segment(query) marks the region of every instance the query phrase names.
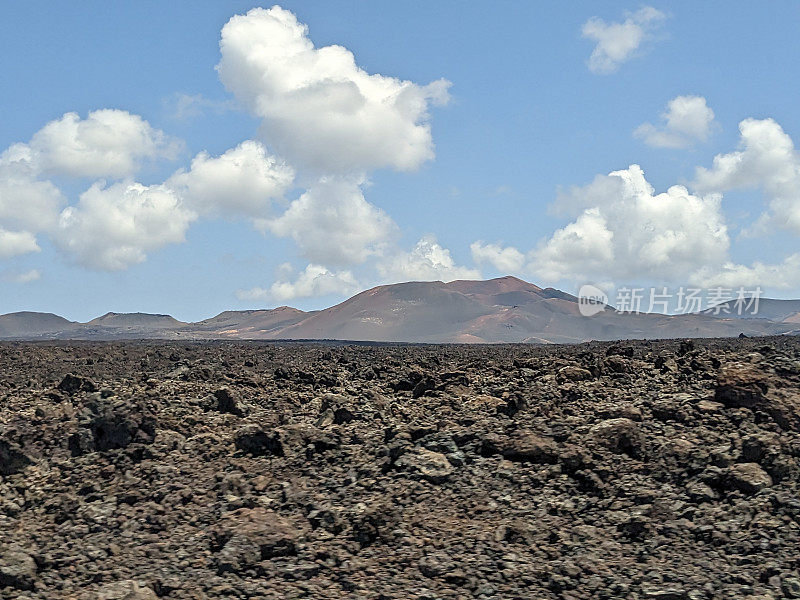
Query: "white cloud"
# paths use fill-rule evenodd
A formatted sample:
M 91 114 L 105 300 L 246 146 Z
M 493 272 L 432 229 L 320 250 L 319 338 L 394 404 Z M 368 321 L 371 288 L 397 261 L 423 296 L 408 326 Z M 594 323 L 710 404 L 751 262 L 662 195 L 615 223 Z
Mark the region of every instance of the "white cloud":
M 32 163 L 30 150 L 25 144 L 14 144 L 0 155 L 0 225 L 34 231 L 48 230 L 55 226 L 60 209 L 65 203 L 65 198 L 59 189 L 49 181 L 40 181 L 36 179 L 36 169 Z
M 643 42 L 648 39 L 651 33 L 666 17 L 664 13 L 652 7 L 643 7 L 634 13 L 628 14 L 626 19 L 622 22 L 607 23 L 598 17 L 592 17 L 582 27 L 582 37 L 595 41 L 596 45 L 590 57 L 588 65 L 591 71 L 597 73 L 608 73 L 616 71 L 620 64 L 632 58 Z
M 769 198 L 769 211 L 762 215 L 755 228 L 756 232 L 766 232 L 770 226 L 784 228 L 800 236 L 800 155 L 795 149 L 792 139 L 773 119 L 750 119 L 742 120 L 739 126 L 741 136 L 739 150 L 715 156 L 711 169 L 697 168 L 695 187 L 702 192 L 719 192 L 735 189 L 761 188 Z
M 84 118 L 71 111 L 43 126 L 27 143 L 14 145 L 0 157 L 0 228 L 24 235 L 35 244 L 34 233 L 47 232 L 57 247 L 83 266 L 104 270 L 121 270 L 145 260 L 148 253 L 168 244 L 182 242 L 189 225 L 200 216 L 215 218 L 249 217 L 259 229 L 293 240 L 310 264 L 333 269 L 382 257 L 400 231 L 389 215 L 365 200 L 363 190 L 368 172 L 379 167 L 411 171 L 434 157 L 429 108 L 448 101 L 449 82 L 441 80 L 425 85 L 368 72 L 357 66 L 353 53 L 340 46 L 314 47 L 306 28 L 292 13 L 277 6 L 233 17 L 221 31 L 219 77 L 240 103 L 261 119 L 262 142 L 247 140 L 217 157 L 201 151 L 187 168 L 178 171 L 160 186 L 135 183 L 133 177 L 147 161 L 175 157 L 182 145 L 138 116 L 121 110 L 105 109 L 91 112 Z M 100 178 L 71 207 L 47 177 Z M 175 95 L 174 100 L 178 119 L 227 108 L 199 95 Z M 273 201 L 282 199 L 294 186 L 296 168 L 303 184 L 315 182 L 278 217 L 271 214 Z
M 173 190 L 163 185 L 146 186 L 133 182 L 121 182 L 105 188 L 102 183 L 96 183 L 81 195 L 77 206 L 67 208 L 62 212 L 55 240 L 58 245 L 73 256 L 78 263 L 93 268 L 111 271 L 121 270 L 144 261 L 147 253 L 169 244 L 182 242 L 189 224 L 196 218 L 195 213 L 184 207 Z
M 179 120 L 186 120 L 204 116 L 207 112 L 216 113 L 222 113 L 234 109 L 234 102 L 230 100 L 215 100 L 207 98 L 200 93 L 191 95 L 183 93 L 177 93 L 165 100 L 164 105 L 170 112 L 172 118 Z
M 190 171 L 179 171 L 168 180 L 167 185 L 175 189 L 189 206 L 201 213 L 226 217 L 243 216 L 256 219 L 269 217 L 272 200 L 282 197 L 291 186 L 294 178 L 293 169 L 267 153 L 266 149 L 260 142 L 247 140 L 218 157 L 211 157 L 207 152 L 201 152 L 192 161 Z
M 293 165 L 322 173 L 364 173 L 377 168 L 388 167 L 400 170 L 413 170 L 434 156 L 428 110 L 431 103 L 446 103 L 449 82 L 442 80 L 424 86 L 390 77 L 368 73 L 356 65 L 354 55 L 341 45 L 315 48 L 308 36 L 308 29 L 289 11 L 276 6 L 268 10 L 256 8 L 243 15 L 234 16 L 222 29 L 220 47 L 222 56 L 217 68 L 221 81 L 254 114 L 262 118 L 262 133 L 265 140 Z
M 473 260 L 480 265 L 487 263 L 494 267 L 496 270 L 506 274 L 519 272 L 523 269 L 525 262 L 525 255 L 514 247 L 502 247 L 496 244 L 485 244 L 481 241 L 477 241 L 471 244 L 470 248 Z
M 596 207 L 586 209 L 575 221 L 556 231 L 551 238 L 532 253 L 531 271 L 546 280 L 553 281 L 564 279 L 593 279 L 601 273 L 605 274 L 614 267 L 614 234 L 608 227 L 607 222 L 600 209 Z
M 698 270 L 692 277 L 693 283 L 709 288 L 719 287 L 737 289 L 741 286 L 752 290 L 757 287 L 787 289 L 800 287 L 800 253 L 795 253 L 786 258 L 779 264 L 767 264 L 757 261 L 750 266 L 728 262 L 720 267 L 708 267 Z
M 33 252 L 38 252 L 40 249 L 33 234 L 26 231 L 9 231 L 0 227 L 0 259 L 5 259 Z
M 272 233 L 280 237 L 291 237 L 299 247 L 302 255 L 314 264 L 343 265 L 362 263 L 371 256 L 380 255 L 389 241 L 397 233 L 397 226 L 387 214 L 365 200 L 359 181 L 349 178 L 322 178 L 290 205 L 283 215 L 275 219 L 267 221 L 265 225 Z
M 75 113 L 67 113 L 60 119 L 50 122 L 33 135 L 29 143 L 14 144 L 0 155 L 0 259 L 39 250 L 34 233 L 46 232 L 54 236 L 59 245 L 72 251 L 81 263 L 114 270 L 144 259 L 144 249 L 158 246 L 150 235 L 159 228 L 154 223 L 157 216 L 152 209 L 154 200 L 144 200 L 141 210 L 124 215 L 131 205 L 118 206 L 109 198 L 121 188 L 116 186 L 103 190 L 98 183 L 82 195 L 80 207 L 69 207 L 60 212 L 66 202 L 63 193 L 51 182 L 43 178 L 51 173 L 75 177 L 124 176 L 137 171 L 142 160 L 174 156 L 179 145 L 138 116 L 119 110 L 99 110 L 91 113 L 84 121 Z M 113 246 L 129 238 L 127 245 Z
M 684 148 L 690 146 L 695 142 L 707 140 L 712 130 L 714 123 L 714 112 L 707 104 L 706 99 L 701 96 L 686 96 L 677 96 L 668 103 L 667 110 L 661 116 L 664 123 L 660 126 L 656 126 L 650 123 L 645 123 L 639 126 L 634 132 L 634 136 L 643 139 L 646 144 L 656 147 L 673 148 Z
M 410 252 L 399 252 L 385 261 L 377 264 L 378 271 L 387 282 L 416 281 L 428 281 L 435 280 L 450 281 L 460 279 L 478 279 L 482 276 L 478 270 L 456 265 L 448 249 L 440 246 L 434 236 L 424 236 Z
M 112 109 L 103 109 L 91 112 L 85 120 L 74 112 L 65 113 L 60 119 L 52 121 L 34 134 L 29 143 L 31 162 L 44 173 L 60 174 L 76 177 L 102 177 L 121 178 L 135 174 L 145 159 L 174 158 L 182 147 L 181 143 L 167 136 L 161 131 L 154 128 L 141 117 L 122 110 Z
M 30 144 L 14 144 L 0 155 L 0 230 L 5 231 L 3 257 L 39 249 L 33 234 L 40 232 L 51 234 L 58 247 L 66 251 L 79 263 L 90 268 L 119 270 L 145 260 L 147 252 L 171 243 L 183 241 L 186 229 L 199 213 L 212 216 L 268 218 L 271 200 L 282 196 L 292 184 L 294 174 L 292 169 L 268 154 L 260 142 L 246 141 L 216 158 L 202 152 L 196 156 L 189 171 L 179 171 L 164 184 L 147 186 L 127 180 L 107 187 L 104 181 L 97 182 L 81 196 L 78 205 L 62 209 L 66 202 L 62 192 L 49 181 L 38 179 L 45 173 L 59 171 L 54 165 L 72 165 L 65 171 L 74 176 L 93 174 L 118 175 L 138 168 L 137 160 L 145 156 L 155 157 L 165 147 L 161 142 L 165 137 L 151 128 L 139 117 L 120 111 L 94 111 L 86 121 L 77 122 L 75 113 L 68 113 L 62 120 L 52 122 L 35 134 Z M 115 135 L 119 137 L 119 147 L 111 143 Z M 56 146 L 59 140 L 67 145 L 64 149 Z M 137 138 L 131 128 L 143 134 Z
M 112 221 L 111 216 L 87 215 L 85 209 L 68 208 L 60 212 L 66 201 L 64 195 L 53 183 L 44 178 L 49 175 L 64 175 L 74 177 L 124 177 L 137 171 L 143 160 L 174 156 L 181 146 L 140 117 L 121 110 L 105 109 L 92 112 L 83 121 L 76 112 L 66 113 L 62 118 L 50 122 L 33 135 L 29 143 L 16 143 L 0 154 L 0 227 L 3 231 L 3 256 L 39 250 L 34 234 L 44 232 L 56 235 L 67 247 L 89 249 L 78 253 L 85 264 L 109 264 L 107 251 L 93 257 L 91 248 L 105 244 L 112 237 L 101 227 L 84 229 L 82 233 L 96 235 L 100 240 L 68 239 L 67 231 L 59 228 L 59 222 L 71 221 L 70 229 L 75 229 L 77 222 Z M 91 198 L 100 189 L 96 186 L 86 193 Z
M 41 279 L 41 271 L 37 269 L 33 269 L 25 272 L 11 271 L 4 271 L 1 278 L 5 281 L 20 284 L 26 284 Z
M 236 291 L 236 297 L 242 301 L 259 301 L 271 299 L 269 290 L 259 286 L 248 289 L 241 289 Z
M 332 271 L 323 266 L 310 264 L 292 281 L 281 280 L 274 283 L 268 289 L 256 287 L 247 290 L 238 290 L 237 297 L 241 300 L 270 300 L 285 301 L 297 298 L 322 296 L 335 294 L 337 295 L 350 294 L 360 290 L 359 285 L 350 270 Z
M 707 265 L 720 264 L 727 258 L 729 240 L 718 194 L 701 197 L 690 194 L 684 186 L 671 186 L 666 193 L 655 194 L 639 165 L 632 165 L 626 170 L 613 172 L 606 176 L 599 176 L 589 185 L 572 189 L 558 199 L 558 208 L 578 214 L 573 222 L 558 230 L 530 254 L 530 272 L 551 281 L 565 279 L 580 280 L 608 278 L 630 279 L 641 277 L 657 277 L 662 280 L 685 277 L 687 273 Z

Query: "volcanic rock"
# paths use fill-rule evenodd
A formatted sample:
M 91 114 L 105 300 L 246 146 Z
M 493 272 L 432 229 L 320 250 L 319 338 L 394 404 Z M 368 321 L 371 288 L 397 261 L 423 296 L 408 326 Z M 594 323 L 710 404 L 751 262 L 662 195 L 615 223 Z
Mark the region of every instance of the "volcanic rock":
M 140 582 L 132 580 L 125 580 L 127 581 L 114 582 L 103 585 L 97 592 L 95 596 L 96 600 L 156 600 L 157 596 L 151 588 Z
M 89 402 L 79 416 L 79 424 L 84 429 L 70 437 L 70 447 L 75 455 L 93 451 L 102 451 L 126 448 L 133 443 L 150 444 L 155 438 L 155 419 L 142 402 L 103 399 L 98 396 Z
M 97 389 L 96 385 L 89 379 L 84 377 L 78 376 L 71 374 L 67 374 L 57 386 L 58 389 L 69 394 L 73 394 L 80 391 L 89 392 L 95 392 Z
M 223 413 L 228 413 L 240 416 L 243 414 L 238 402 L 238 401 L 229 388 L 222 388 L 214 392 L 214 397 L 216 401 L 216 410 Z
M 0 597 L 33 600 L 96 600 L 101 592 L 111 598 L 194 600 L 202 598 L 307 599 L 514 598 L 525 600 L 644 598 L 788 598 L 797 595 L 800 500 L 800 434 L 796 401 L 800 393 L 800 338 L 788 337 L 717 340 L 665 341 L 592 342 L 573 346 L 426 346 L 322 343 L 64 342 L 0 344 L 0 573 Z M 55 390 L 66 372 L 103 384 L 103 392 Z M 515 305 L 523 299 L 513 292 L 490 301 Z M 414 399 L 414 387 L 428 379 L 435 385 Z M 610 369 L 610 357 L 626 360 L 626 370 Z M 570 380 L 564 367 L 590 372 Z
M 452 466 L 445 455 L 422 448 L 417 448 L 400 457 L 395 463 L 396 467 L 406 470 L 427 480 L 433 483 L 441 483 L 447 479 L 453 472 Z
M 753 494 L 768 487 L 772 486 L 773 482 L 771 477 L 756 463 L 742 463 L 734 465 L 730 468 L 729 475 L 732 486 L 746 493 Z
M 14 546 L 0 549 L 0 591 L 4 587 L 10 587 L 19 590 L 27 590 L 32 589 L 34 581 L 37 575 L 37 566 L 32 556 L 21 548 Z
M 0 475 L 8 476 L 18 472 L 34 462 L 30 457 L 29 457 L 15 444 L 7 440 L 0 439 Z
M 736 362 L 725 365 L 720 369 L 716 394 L 716 399 L 726 405 L 731 406 L 752 408 L 762 401 L 767 390 L 766 375 L 754 365 L 740 362 Z
M 294 554 L 301 535 L 296 525 L 272 511 L 258 507 L 251 509 L 239 509 L 225 515 L 215 532 L 215 546 L 219 548 L 216 560 L 220 570 L 237 572 L 253 566 L 263 560 Z
M 280 439 L 279 433 L 275 431 L 270 432 L 266 431 L 260 426 L 256 424 L 249 424 L 241 428 L 236 432 L 234 441 L 237 449 L 254 456 L 283 456 L 284 452 L 283 445 Z
M 561 380 L 568 381 L 583 381 L 593 379 L 592 373 L 588 370 L 580 367 L 568 365 L 561 368 L 558 372 L 558 376 Z
M 530 432 L 519 432 L 506 438 L 500 438 L 496 436 L 488 436 L 484 441 L 484 451 L 491 453 L 500 453 L 507 459 L 513 461 L 539 463 L 556 463 L 559 457 L 558 445 L 552 440 Z
M 616 418 L 603 421 L 592 428 L 591 433 L 596 441 L 614 452 L 630 454 L 638 453 L 641 443 L 640 429 L 636 422 L 626 418 Z

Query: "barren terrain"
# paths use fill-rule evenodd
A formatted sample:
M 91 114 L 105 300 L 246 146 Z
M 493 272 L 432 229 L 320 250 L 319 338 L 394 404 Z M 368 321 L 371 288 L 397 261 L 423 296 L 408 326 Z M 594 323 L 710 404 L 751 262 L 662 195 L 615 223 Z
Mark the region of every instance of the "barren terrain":
M 0 346 L 0 597 L 9 598 L 128 600 L 226 598 L 429 598 L 650 598 L 661 599 L 800 598 L 800 338 L 784 337 L 730 340 L 595 343 L 572 346 L 398 346 L 223 342 L 5 343 Z

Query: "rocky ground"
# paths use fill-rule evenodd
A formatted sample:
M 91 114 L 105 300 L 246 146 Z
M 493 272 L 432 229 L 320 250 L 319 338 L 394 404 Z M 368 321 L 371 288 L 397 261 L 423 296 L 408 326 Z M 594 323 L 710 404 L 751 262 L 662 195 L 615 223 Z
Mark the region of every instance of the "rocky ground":
M 129 600 L 212 598 L 487 598 L 638 598 L 663 599 L 800 598 L 800 338 L 763 338 L 721 341 L 596 343 L 571 347 L 369 346 L 220 343 L 7 343 L 0 346 L 0 596 L 6 598 Z

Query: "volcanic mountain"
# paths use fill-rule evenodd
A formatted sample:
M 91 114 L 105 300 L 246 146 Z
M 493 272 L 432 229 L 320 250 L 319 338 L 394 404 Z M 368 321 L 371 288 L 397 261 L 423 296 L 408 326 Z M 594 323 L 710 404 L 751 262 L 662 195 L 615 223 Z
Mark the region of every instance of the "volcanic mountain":
M 762 298 L 757 299 L 751 298 L 745 298 L 741 300 L 731 300 L 717 305 L 703 312 L 707 314 L 718 315 L 726 317 L 748 319 L 766 319 L 778 322 L 800 323 L 800 300 L 789 300 Z
M 179 328 L 187 325 L 187 323 L 176 320 L 170 315 L 139 313 L 118 313 L 111 312 L 87 322 L 88 326 L 111 328 L 116 328 L 126 330 L 137 330 L 170 329 Z
M 669 316 L 657 314 L 631 314 L 618 312 L 610 307 L 591 318 L 580 315 L 578 298 L 554 288 L 542 288 L 514 277 L 509 276 L 486 281 L 414 282 L 379 286 L 363 292 L 336 306 L 310 314 L 296 323 L 265 336 L 270 339 L 324 339 L 453 343 L 572 343 L 592 339 L 602 340 L 636 338 L 719 337 L 787 332 L 793 328 L 760 321 L 747 322 L 704 315 Z
M 288 326 L 296 323 L 311 314 L 288 306 L 283 306 L 273 309 L 234 311 L 226 311 L 212 318 L 204 320 L 194 324 L 191 329 L 199 334 L 206 333 L 212 336 L 222 336 L 243 339 L 252 339 L 267 338 L 281 331 Z
M 334 340 L 433 343 L 574 343 L 593 339 L 597 340 L 751 336 L 796 333 L 800 330 L 800 301 L 761 300 L 764 312 L 752 319 L 743 319 L 720 310 L 719 316 L 708 312 L 673 316 L 651 313 L 621 313 L 610 307 L 591 317 L 581 316 L 577 297 L 553 288 L 542 288 L 514 277 L 509 276 L 484 281 L 412 282 L 378 286 L 360 293 L 330 308 L 308 312 L 285 306 L 273 309 L 229 311 L 196 323 L 184 323 L 166 315 L 110 313 L 83 324 L 42 313 L 16 313 L 0 316 L 0 339 L 108 339 L 125 338 L 299 340 Z
M 25 311 L 0 315 L 0 338 L 24 338 L 58 334 L 75 330 L 81 327 L 80 323 L 72 322 L 55 314 Z

